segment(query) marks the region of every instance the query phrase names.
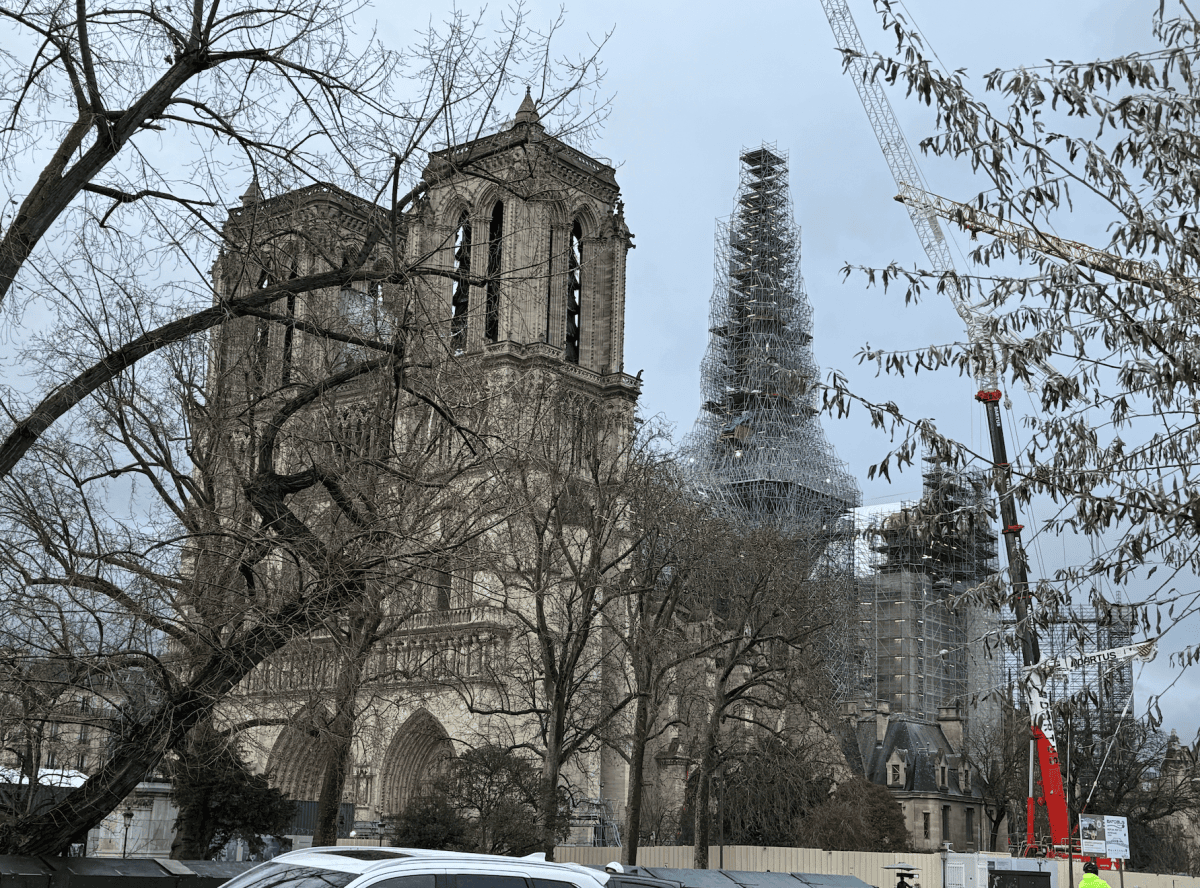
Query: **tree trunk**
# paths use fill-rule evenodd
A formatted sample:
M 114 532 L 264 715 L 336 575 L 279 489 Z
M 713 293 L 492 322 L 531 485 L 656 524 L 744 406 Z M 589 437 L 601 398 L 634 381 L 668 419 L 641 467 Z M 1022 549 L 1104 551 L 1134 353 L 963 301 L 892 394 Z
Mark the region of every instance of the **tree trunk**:
M 550 743 L 543 765 L 540 792 L 540 806 L 539 817 L 543 850 L 548 861 L 553 861 L 559 826 L 558 786 L 561 768 L 558 743 Z
M 317 820 L 313 842 L 314 846 L 337 844 L 339 814 L 344 790 L 351 764 L 353 739 L 357 716 L 356 709 L 371 648 L 377 639 L 376 635 L 379 625 L 379 614 L 374 614 L 357 622 L 357 626 L 341 637 L 346 653 L 345 663 L 339 674 L 334 691 L 336 711 L 324 734 L 327 740 L 326 764 L 319 797 Z
M 354 719 L 352 714 L 348 719 L 338 716 L 330 726 L 327 757 L 318 804 L 317 820 L 313 840 L 313 846 L 336 845 L 339 835 L 338 822 L 341 802 L 349 767 Z
M 1003 819 L 1003 815 L 996 819 L 989 818 L 990 828 L 989 851 L 995 852 L 997 848 L 999 829 Z
M 100 821 L 121 804 L 161 759 L 165 750 L 181 740 L 192 727 L 210 712 L 212 696 L 185 692 L 181 697 L 164 704 L 150 721 L 136 726 L 107 763 L 61 802 L 47 811 L 0 825 L 0 853 L 27 856 L 56 856 L 64 852 L 75 837 Z
M 698 777 L 695 808 L 694 857 L 693 868 L 698 869 L 709 869 L 709 856 L 711 821 L 710 805 L 712 778 L 717 765 L 719 714 L 724 707 L 716 706 L 711 716 L 707 729 Z
M 694 844 L 693 869 L 707 869 L 709 865 L 709 847 L 710 843 L 709 834 L 711 818 L 709 810 L 710 800 L 711 775 L 703 770 L 697 777 L 697 787 L 694 814 Z
M 625 832 L 625 841 L 622 851 L 622 863 L 628 865 L 636 865 L 640 833 L 644 776 L 644 761 L 649 731 L 649 702 L 646 694 L 639 695 L 635 713 L 630 753 Z
M 214 706 L 259 664 L 293 638 L 316 629 L 321 619 L 361 595 L 362 577 L 354 576 L 325 590 L 325 594 L 288 604 L 248 631 L 239 644 L 215 652 L 193 672 L 193 680 L 169 696 L 147 721 L 132 726 L 104 765 L 54 807 L 40 813 L 0 824 L 0 854 L 34 856 L 62 854 L 82 834 L 99 823 L 128 797 L 160 761 L 167 750 L 179 746 L 198 723 L 211 716 Z

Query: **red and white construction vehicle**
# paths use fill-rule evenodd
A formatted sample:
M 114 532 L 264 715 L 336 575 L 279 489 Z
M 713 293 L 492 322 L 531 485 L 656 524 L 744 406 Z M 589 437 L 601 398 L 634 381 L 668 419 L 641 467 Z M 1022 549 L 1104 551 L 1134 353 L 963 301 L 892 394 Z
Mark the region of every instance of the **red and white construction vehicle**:
M 1044 692 L 1046 682 L 1054 673 L 1109 663 L 1116 668 L 1135 658 L 1150 660 L 1155 656 L 1156 640 L 1152 639 L 1141 643 L 1105 650 L 1045 659 L 1026 669 L 1025 691 L 1029 706 L 1033 743 L 1036 747 L 1043 795 L 1035 794 L 1034 770 L 1030 762 L 1026 818 L 1027 828 L 1026 849 L 1040 848 L 1048 856 L 1065 856 L 1072 852 L 1072 828 L 1065 796 L 1052 715 Z M 1049 845 L 1036 842 L 1035 830 L 1036 809 L 1038 802 L 1045 806 L 1051 830 Z M 1113 866 L 1111 862 L 1101 859 L 1101 865 Z

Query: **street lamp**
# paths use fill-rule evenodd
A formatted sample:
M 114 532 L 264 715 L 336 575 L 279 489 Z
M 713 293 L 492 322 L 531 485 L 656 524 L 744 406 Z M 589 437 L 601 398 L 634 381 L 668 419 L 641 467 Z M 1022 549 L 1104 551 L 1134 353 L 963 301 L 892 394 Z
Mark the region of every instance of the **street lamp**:
M 127 853 L 129 832 L 134 816 L 133 808 L 127 807 L 122 816 L 124 823 L 124 836 L 122 854 L 122 859 L 127 858 Z

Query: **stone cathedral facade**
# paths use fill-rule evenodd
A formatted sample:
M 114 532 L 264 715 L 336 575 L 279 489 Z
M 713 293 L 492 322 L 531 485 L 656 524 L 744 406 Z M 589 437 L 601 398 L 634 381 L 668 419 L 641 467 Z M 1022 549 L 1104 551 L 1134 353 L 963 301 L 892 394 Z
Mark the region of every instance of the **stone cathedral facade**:
M 208 397 L 230 405 L 248 439 L 245 403 L 267 404 L 306 383 L 339 373 L 364 356 L 363 348 L 314 333 L 316 326 L 385 342 L 402 326 L 425 331 L 407 344 L 412 376 L 436 381 L 495 449 L 530 431 L 540 406 L 519 403 L 531 390 L 553 400 L 545 416 L 572 416 L 587 409 L 604 415 L 609 426 L 630 435 L 640 382 L 623 372 L 625 262 L 632 245 L 613 168 L 546 134 L 528 94 L 510 125 L 498 132 L 433 153 L 424 172 L 425 192 L 403 216 L 398 242 L 379 241 L 366 260 L 381 278 L 280 300 L 261 316 L 232 320 L 213 343 Z M 499 678 L 495 663 L 521 629 L 513 617 L 518 557 L 505 553 L 504 529 L 491 528 L 436 562 L 405 573 L 401 562 L 382 576 L 398 590 L 372 619 L 393 621 L 394 631 L 364 654 L 359 665 L 377 677 L 354 702 L 356 725 L 342 803 L 354 804 L 354 822 L 376 822 L 401 810 L 447 757 L 489 735 L 512 745 L 536 744 L 528 718 L 478 715 L 498 683 L 509 682 L 505 695 L 540 680 L 536 672 Z M 218 298 L 294 276 L 320 273 L 358 259 L 364 232 L 385 220 L 386 210 L 327 185 L 265 198 L 253 185 L 226 222 L 228 239 L 246 246 L 220 256 L 213 271 Z M 319 726 L 335 717 L 337 691 L 347 672 L 334 652 L 335 636 L 354 637 L 355 617 L 346 624 L 295 644 L 253 671 L 225 716 L 231 721 L 255 719 L 247 750 L 291 798 L 316 801 L 324 765 Z M 424 464 L 458 459 L 456 519 L 465 527 L 475 517 L 470 498 L 483 470 L 465 459 L 464 435 L 427 440 L 437 412 L 421 404 L 399 412 L 394 391 L 382 393 L 365 384 L 342 389 L 307 425 L 308 437 L 287 445 L 298 466 L 399 447 Z M 616 757 L 597 751 L 575 757 L 565 774 L 577 797 L 620 805 L 625 781 Z M 403 516 L 412 539 L 450 521 L 432 514 Z M 273 575 L 278 582 L 303 582 L 301 569 L 281 562 Z M 351 537 L 330 519 L 330 538 L 353 546 Z M 412 273 L 399 282 L 393 274 L 396 255 Z M 246 452 L 254 441 L 242 440 L 231 449 Z

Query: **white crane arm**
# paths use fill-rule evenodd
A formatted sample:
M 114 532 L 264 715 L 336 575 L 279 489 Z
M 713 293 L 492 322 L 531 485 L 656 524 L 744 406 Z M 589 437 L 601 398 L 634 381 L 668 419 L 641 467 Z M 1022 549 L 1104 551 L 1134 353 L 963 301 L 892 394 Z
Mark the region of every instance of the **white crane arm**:
M 910 184 L 897 182 L 899 193 L 895 199 L 913 210 L 917 209 L 945 218 L 972 234 L 983 232 L 1003 240 L 1021 250 L 1036 251 L 1070 263 L 1086 267 L 1121 280 L 1142 284 L 1165 293 L 1186 295 L 1194 298 L 1200 294 L 1200 286 L 1194 279 L 1170 275 L 1154 264 L 1117 256 L 1081 243 L 1058 237 L 1022 224 L 1006 220 L 967 204 L 960 203 L 931 193 Z
M 1157 651 L 1157 639 L 1153 638 L 1143 642 L 1111 649 L 1067 655 L 1041 660 L 1033 669 L 1046 672 L 1048 675 L 1060 671 L 1068 671 L 1089 665 L 1120 664 L 1133 659 L 1140 659 L 1149 662 L 1155 658 Z
M 1036 665 L 1025 667 L 1027 679 L 1027 695 L 1030 703 L 1031 721 L 1042 730 L 1053 747 L 1055 743 L 1052 720 L 1049 716 L 1045 702 L 1045 685 L 1050 676 L 1059 672 L 1068 671 L 1090 665 L 1119 665 L 1133 659 L 1152 660 L 1157 652 L 1157 637 L 1140 643 L 1104 650 L 1065 655 L 1058 657 L 1041 659 Z
M 820 0 L 876 137 L 900 192 L 921 190 L 919 172 L 895 115 L 882 87 L 871 74 L 866 48 L 845 0 Z M 906 203 L 910 218 L 935 273 L 943 276 L 955 271 L 952 255 L 935 213 L 921 203 Z M 986 366 L 976 368 L 976 379 L 982 391 L 993 391 L 998 387 L 991 343 L 984 335 L 978 312 L 968 304 L 954 279 L 949 278 L 945 289 L 967 330 L 970 341 L 981 348 Z

